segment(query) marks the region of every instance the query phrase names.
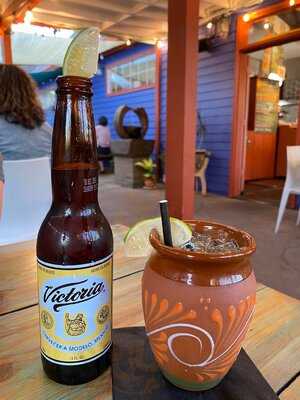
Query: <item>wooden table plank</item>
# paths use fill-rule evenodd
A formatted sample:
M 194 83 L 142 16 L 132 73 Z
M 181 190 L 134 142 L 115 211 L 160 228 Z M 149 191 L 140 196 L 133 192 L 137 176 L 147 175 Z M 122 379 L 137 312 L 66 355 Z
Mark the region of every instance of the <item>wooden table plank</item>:
M 110 381 L 107 375 L 85 385 L 72 388 L 57 384 L 47 379 L 43 373 L 40 361 L 39 350 L 38 323 L 38 311 L 36 305 L 28 309 L 16 312 L 0 317 L 0 382 L 2 381 L 0 388 L 1 400 L 34 398 L 35 400 L 76 399 L 80 397 L 80 393 L 85 400 L 100 399 L 106 400 L 111 399 L 110 390 Z M 257 304 L 256 313 L 249 332 L 245 341 L 244 347 L 257 366 L 267 378 L 272 387 L 276 391 L 293 376 L 300 367 L 300 302 L 285 295 L 268 288 L 260 286 L 257 295 Z M 114 327 L 136 326 L 143 325 L 143 319 L 141 303 L 141 280 L 142 272 L 122 278 L 114 282 Z
M 246 350 L 272 387 L 276 392 L 297 373 L 300 371 L 300 301 L 267 287 L 257 293 L 257 303 L 254 318 L 244 344 Z
M 280 396 L 280 400 L 299 400 L 300 398 L 300 377 L 299 377 L 293 382 L 292 382 L 290 386 L 286 389 L 283 392 Z
M 43 373 L 40 359 L 39 346 L 38 313 L 38 307 L 34 306 L 27 309 L 19 311 L 0 317 L 0 400 L 20 399 L 51 400 L 61 399 L 65 400 L 78 399 L 111 400 L 111 380 L 109 372 L 94 381 L 84 385 L 70 387 L 58 384 L 48 379 Z M 118 327 L 130 325 L 144 325 L 141 304 L 137 299 L 141 299 L 141 282 L 142 273 L 137 273 L 114 282 L 114 326 Z
M 19 244 L 0 247 L 0 280 L 1 284 L 0 291 L 0 315 L 32 305 L 37 304 L 37 288 L 36 267 L 35 241 L 31 241 Z M 125 258 L 124 251 L 123 238 L 128 229 L 125 225 L 113 225 L 114 241 L 114 280 L 134 272 L 144 269 L 145 258 Z

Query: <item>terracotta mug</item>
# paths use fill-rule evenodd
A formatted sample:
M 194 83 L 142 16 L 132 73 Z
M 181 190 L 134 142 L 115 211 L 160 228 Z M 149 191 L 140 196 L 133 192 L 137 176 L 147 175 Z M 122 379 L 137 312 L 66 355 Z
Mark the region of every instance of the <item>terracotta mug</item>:
M 231 368 L 239 353 L 242 342 L 247 332 L 254 310 L 256 291 L 256 281 L 249 258 L 256 248 L 254 239 L 247 233 L 228 226 L 209 222 L 189 221 L 190 225 L 198 232 L 209 231 L 214 236 L 221 230 L 227 232 L 229 238 L 236 240 L 240 247 L 240 253 L 203 254 L 165 246 L 155 230 L 151 231 L 150 242 L 154 249 L 146 264 L 142 282 L 142 295 L 146 332 L 155 358 L 164 376 L 173 384 L 183 389 L 199 391 L 209 389 L 217 385 Z

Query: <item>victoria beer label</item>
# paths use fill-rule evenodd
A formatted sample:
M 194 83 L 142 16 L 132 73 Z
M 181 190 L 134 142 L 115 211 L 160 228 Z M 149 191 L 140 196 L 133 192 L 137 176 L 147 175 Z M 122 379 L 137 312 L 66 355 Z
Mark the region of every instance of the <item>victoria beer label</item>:
M 41 340 L 41 351 L 45 358 L 55 363 L 63 365 L 80 365 L 96 359 L 106 352 L 111 347 L 111 298 L 112 258 L 110 257 L 90 264 L 65 267 L 48 263 L 38 260 L 40 328 Z

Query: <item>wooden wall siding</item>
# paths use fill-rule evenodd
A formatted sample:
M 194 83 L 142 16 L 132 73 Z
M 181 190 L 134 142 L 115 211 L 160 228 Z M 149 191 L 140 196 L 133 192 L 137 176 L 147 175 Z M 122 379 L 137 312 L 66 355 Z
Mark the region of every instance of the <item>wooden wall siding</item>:
M 125 104 L 131 107 L 143 107 L 145 108 L 149 118 L 149 128 L 145 139 L 154 139 L 155 135 L 155 88 L 151 88 L 127 93 L 114 96 L 106 96 L 106 83 L 105 66 L 111 63 L 116 62 L 144 51 L 154 46 L 143 44 L 137 44 L 125 50 L 107 57 L 103 60 L 100 61 L 100 65 L 101 75 L 96 75 L 93 79 L 93 88 L 94 92 L 93 103 L 94 113 L 96 124 L 100 116 L 104 115 L 108 118 L 113 140 L 119 138 L 113 126 L 113 120 L 116 109 L 121 105 Z M 125 120 L 126 123 L 138 124 L 138 120 L 133 113 L 129 113 Z
M 203 52 L 199 53 L 198 71 L 198 105 L 197 107 L 201 114 L 202 120 L 206 128 L 206 134 L 203 143 L 198 139 L 197 147 L 206 148 L 212 152 L 212 157 L 207 172 L 208 190 L 211 192 L 227 195 L 229 182 L 229 163 L 231 151 L 232 108 L 233 102 L 234 71 L 235 55 L 235 20 L 233 17 L 231 25 L 231 32 L 228 40 L 216 42 L 210 52 Z M 165 148 L 166 134 L 166 93 L 167 71 L 167 55 L 165 51 L 162 55 L 161 64 L 161 125 L 162 147 Z
M 164 151 L 166 144 L 167 121 L 166 115 L 167 101 L 167 51 L 166 49 L 162 49 L 161 56 L 161 68 L 160 83 L 161 87 L 160 108 L 161 112 L 160 113 L 160 119 L 161 139 L 161 151 Z
M 198 138 L 197 147 L 205 148 L 212 152 L 212 156 L 210 162 L 207 172 L 208 191 L 228 195 L 229 179 L 229 165 L 231 154 L 231 141 L 233 102 L 234 75 L 235 53 L 235 18 L 232 18 L 230 37 L 225 41 L 220 40 L 214 44 L 212 51 L 208 52 L 203 52 L 199 54 L 198 72 L 198 110 L 201 114 L 202 122 L 205 126 L 206 130 L 204 140 Z

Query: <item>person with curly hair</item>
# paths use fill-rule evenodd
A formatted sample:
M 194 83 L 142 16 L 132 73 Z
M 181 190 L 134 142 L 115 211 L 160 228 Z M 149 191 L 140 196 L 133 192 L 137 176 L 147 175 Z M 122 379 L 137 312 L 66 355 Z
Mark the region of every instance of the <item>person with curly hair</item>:
M 44 113 L 40 103 L 37 97 L 35 84 L 29 75 L 19 67 L 15 65 L 8 65 L 0 64 L 0 152 L 5 160 L 11 160 L 35 158 L 45 156 L 50 156 L 51 152 L 52 128 L 45 121 Z

